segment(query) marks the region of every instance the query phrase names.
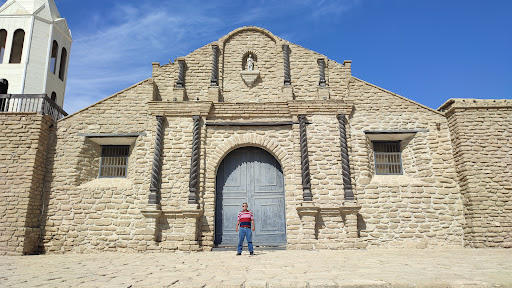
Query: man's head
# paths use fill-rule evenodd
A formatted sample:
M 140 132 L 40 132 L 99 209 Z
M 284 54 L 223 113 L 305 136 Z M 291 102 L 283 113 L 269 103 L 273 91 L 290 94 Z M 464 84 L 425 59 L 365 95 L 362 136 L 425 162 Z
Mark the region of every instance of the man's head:
M 244 211 L 248 211 L 248 205 L 245 201 L 242 205 L 243 212 Z

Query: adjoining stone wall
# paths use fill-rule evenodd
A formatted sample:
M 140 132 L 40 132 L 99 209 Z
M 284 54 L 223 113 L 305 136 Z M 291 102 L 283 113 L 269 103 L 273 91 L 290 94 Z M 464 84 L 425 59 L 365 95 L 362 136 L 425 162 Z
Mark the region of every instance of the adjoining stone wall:
M 148 113 L 147 102 L 154 100 L 154 84 L 152 79 L 148 79 L 57 122 L 56 132 L 48 156 L 46 180 L 50 181 L 46 191 L 44 221 L 42 225 L 44 229 L 43 247 L 45 253 L 120 251 L 144 251 L 156 248 L 156 244 L 146 230 L 145 219 L 141 212 L 148 202 L 151 173 L 151 164 L 154 146 L 154 134 L 156 130 L 156 118 Z M 81 133 L 87 134 L 110 133 L 118 134 L 141 133 L 131 146 L 128 164 L 128 178 L 98 178 L 101 153 L 101 146 L 81 135 Z
M 350 132 L 349 147 L 350 162 L 355 183 L 356 197 L 361 207 L 358 224 L 361 238 L 368 242 L 369 247 L 410 247 L 463 246 L 463 209 L 450 140 L 450 134 L 447 121 L 443 114 L 353 77 L 350 84 L 349 100 L 354 101 L 354 113 L 350 115 L 348 128 Z M 403 175 L 375 175 L 372 143 L 364 131 L 381 131 L 384 130 L 421 130 L 411 138 L 404 139 L 401 144 Z
M 50 127 L 53 122 L 52 118 L 48 116 L 43 116 L 33 113 L 0 113 L 0 120 L 0 228 L 0 255 L 19 255 L 36 253 L 40 237 L 39 221 L 41 213 L 41 198 L 43 190 L 48 138 Z
M 439 109 L 446 112 L 450 127 L 458 176 L 464 201 L 466 222 L 464 226 L 464 236 L 465 244 L 470 247 L 495 247 L 512 248 L 512 100 L 451 99 Z

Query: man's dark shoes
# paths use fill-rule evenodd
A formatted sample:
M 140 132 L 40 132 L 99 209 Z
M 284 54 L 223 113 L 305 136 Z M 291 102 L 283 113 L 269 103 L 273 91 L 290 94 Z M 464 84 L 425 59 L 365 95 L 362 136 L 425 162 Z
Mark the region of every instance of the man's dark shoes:
M 250 255 L 254 255 L 254 252 L 250 252 Z
M 239 256 L 242 254 L 240 253 L 235 254 L 238 256 Z

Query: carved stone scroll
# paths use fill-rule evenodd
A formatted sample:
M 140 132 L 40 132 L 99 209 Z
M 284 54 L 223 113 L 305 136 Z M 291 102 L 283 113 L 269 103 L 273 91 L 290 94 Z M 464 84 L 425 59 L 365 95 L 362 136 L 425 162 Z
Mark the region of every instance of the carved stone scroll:
M 157 123 L 156 132 L 154 151 L 154 155 L 153 159 L 150 189 L 149 204 L 159 204 L 160 175 L 161 171 L 161 165 L 162 143 L 163 117 L 163 116 L 156 116 Z
M 326 86 L 325 71 L 325 60 L 323 59 L 318 59 L 319 71 L 319 86 L 324 87 Z
M 191 165 L 190 174 L 189 189 L 188 204 L 197 204 L 198 202 L 197 191 L 199 179 L 200 143 L 200 120 L 201 120 L 200 116 L 193 116 L 194 123 L 193 126 L 193 137 L 192 150 Z
M 184 59 L 180 59 L 179 61 L 178 59 L 179 69 L 178 78 L 176 84 L 176 88 L 183 88 L 185 85 L 185 66 L 186 64 Z
M 299 115 L 300 135 L 301 162 L 301 171 L 303 191 L 303 201 L 312 201 L 311 185 L 311 181 L 309 165 L 308 149 L 307 142 L 306 119 L 305 115 Z
M 291 85 L 291 79 L 290 66 L 289 51 L 290 53 L 289 45 L 286 44 L 282 45 L 282 46 L 284 58 L 284 85 Z
M 342 163 L 342 173 L 344 188 L 344 196 L 345 200 L 353 200 L 355 199 L 352 186 L 348 150 L 346 130 L 346 118 L 345 114 L 339 114 L 337 117 L 339 122 L 340 128 L 341 157 Z
M 219 75 L 218 76 L 219 69 L 218 59 L 219 53 L 219 48 L 217 45 L 213 45 L 212 48 L 212 62 L 211 81 L 211 86 L 217 86 L 220 84 L 218 83 Z

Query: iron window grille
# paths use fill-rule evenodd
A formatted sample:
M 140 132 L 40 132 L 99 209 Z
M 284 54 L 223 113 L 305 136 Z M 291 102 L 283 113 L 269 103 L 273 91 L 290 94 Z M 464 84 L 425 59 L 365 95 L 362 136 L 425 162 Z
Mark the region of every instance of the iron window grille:
M 102 146 L 102 152 L 100 166 L 100 171 L 99 178 L 125 178 L 127 174 L 129 151 L 130 146 Z
M 374 154 L 375 166 L 376 175 L 403 175 L 403 170 L 401 156 L 401 141 L 373 141 Z

